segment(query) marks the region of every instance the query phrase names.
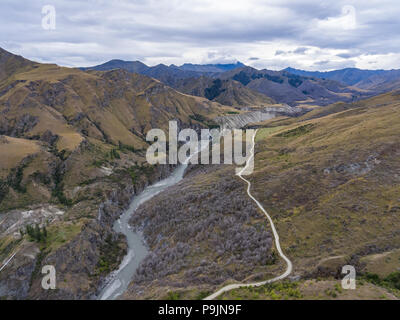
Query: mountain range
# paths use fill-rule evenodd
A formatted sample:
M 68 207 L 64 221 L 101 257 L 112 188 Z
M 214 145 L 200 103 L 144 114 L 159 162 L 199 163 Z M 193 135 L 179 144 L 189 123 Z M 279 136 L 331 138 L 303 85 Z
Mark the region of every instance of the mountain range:
M 362 89 L 370 90 L 383 93 L 391 90 L 390 87 L 392 83 L 400 81 L 400 70 L 363 70 L 355 68 L 349 68 L 325 72 L 316 72 L 300 70 L 292 68 L 287 68 L 284 70 L 290 73 L 308 77 L 312 77 L 322 79 L 328 79 L 333 80 Z
M 168 66 L 162 64 L 150 67 L 138 61 L 131 62 L 119 60 L 112 60 L 103 64 L 88 68 L 81 68 L 85 70 L 110 70 L 118 68 L 152 77 L 182 92 L 203 97 L 235 107 L 244 107 L 249 105 L 266 104 L 275 102 L 288 104 L 293 106 L 300 105 L 327 105 L 339 101 L 350 102 L 392 90 L 400 79 L 400 70 L 364 70 L 353 68 L 324 72 L 311 72 L 291 68 L 287 68 L 281 71 L 259 70 L 246 66 L 239 62 L 235 64 L 210 64 L 206 65 L 186 64 L 179 66 L 172 65 Z M 243 94 L 245 98 L 237 98 Z

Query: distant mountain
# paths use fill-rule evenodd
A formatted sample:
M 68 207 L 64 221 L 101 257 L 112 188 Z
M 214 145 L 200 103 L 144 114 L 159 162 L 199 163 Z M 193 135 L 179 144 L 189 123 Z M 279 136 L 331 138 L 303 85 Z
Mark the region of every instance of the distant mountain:
M 355 68 L 348 68 L 340 70 L 336 70 L 327 72 L 313 72 L 289 68 L 283 70 L 301 76 L 312 77 L 322 79 L 328 79 L 338 81 L 348 85 L 357 87 L 361 89 L 368 90 L 375 94 L 387 92 L 399 88 L 400 80 L 400 70 L 363 70 Z
M 300 70 L 292 68 L 287 68 L 283 70 L 293 74 L 308 77 L 313 77 L 321 79 L 326 79 L 338 81 L 348 85 L 355 85 L 360 82 L 372 76 L 379 75 L 386 73 L 388 71 L 382 70 L 363 70 L 355 68 L 348 68 L 344 69 L 325 72 L 314 71 L 308 71 Z
M 139 61 L 127 61 L 115 59 L 107 62 L 103 64 L 92 67 L 82 68 L 79 69 L 86 71 L 86 70 L 90 70 L 107 71 L 115 69 L 123 69 L 130 72 L 143 74 L 144 73 L 149 69 L 149 67 L 143 63 Z
M 280 103 L 286 103 L 293 106 L 301 104 L 326 105 L 339 101 L 350 102 L 369 95 L 364 91 L 349 87 L 342 83 L 335 81 L 303 76 L 283 71 L 258 70 L 250 67 L 244 67 L 223 73 L 219 77 L 222 79 L 229 79 L 238 81 L 248 88 L 261 93 L 271 98 Z
M 88 68 L 80 68 L 83 70 L 101 70 L 99 71 L 118 69 L 123 69 L 135 73 L 139 73 L 154 78 L 179 91 L 188 94 L 206 98 L 212 101 L 235 107 L 263 105 L 274 103 L 274 100 L 263 94 L 248 88 L 235 80 L 227 79 L 222 81 L 217 77 L 224 72 L 229 71 L 233 71 L 243 67 L 245 65 L 239 62 L 235 64 L 209 64 L 205 65 L 191 64 L 185 64 L 179 67 L 174 65 L 167 66 L 162 64 L 150 67 L 138 61 L 131 62 L 120 60 L 112 60 L 104 64 Z
M 246 66 L 239 62 L 232 64 L 185 64 L 181 66 L 160 64 L 156 66 L 150 67 L 138 61 L 111 60 L 107 63 L 89 68 L 81 68 L 85 70 L 103 70 L 122 69 L 154 78 L 173 88 L 184 93 L 208 98 L 213 101 L 236 107 L 240 107 L 252 105 L 264 105 L 274 101 L 291 105 L 327 105 L 339 101 L 350 102 L 376 94 L 386 92 L 397 88 L 400 80 L 400 71 L 394 70 L 390 71 L 380 70 L 363 70 L 352 68 L 327 72 L 312 72 L 289 68 L 281 71 L 259 70 Z
M 148 70 L 154 69 L 167 68 L 171 70 L 175 70 L 190 71 L 198 73 L 219 73 L 246 66 L 243 63 L 239 62 L 232 64 L 196 64 L 186 63 L 180 66 L 177 66 L 173 64 L 169 66 L 162 64 L 157 65 L 153 67 L 150 67 L 143 63 L 139 61 L 127 61 L 116 59 L 107 62 L 103 64 L 91 67 L 79 68 L 82 70 L 98 70 L 103 71 L 120 68 L 120 69 L 124 69 L 130 72 L 139 72 L 137 73 L 145 72 Z
M 176 84 L 175 89 L 181 92 L 196 96 L 204 97 L 212 101 L 218 102 L 225 105 L 237 107 L 250 106 L 261 106 L 273 104 L 276 102 L 269 97 L 259 92 L 250 89 L 239 82 L 234 80 L 222 80 L 218 78 L 212 78 L 203 76 L 198 78 L 191 78 L 182 80 Z
M 138 73 L 152 77 L 161 81 L 168 85 L 174 85 L 177 80 L 195 77 L 199 77 L 204 75 L 213 76 L 220 73 L 242 67 L 245 65 L 239 62 L 235 64 L 208 64 L 204 65 L 194 64 L 185 64 L 181 66 L 171 65 L 169 66 L 162 64 L 150 67 L 139 61 L 127 61 L 114 59 L 103 64 L 91 67 L 79 68 L 84 71 L 91 70 L 105 71 L 115 69 L 123 69 L 134 73 Z
M 190 78 L 199 77 L 203 75 L 212 75 L 216 72 L 202 71 L 196 71 L 178 67 L 174 65 L 166 66 L 168 65 L 161 64 L 151 67 L 148 66 L 141 62 L 137 61 L 112 60 L 100 65 L 91 67 L 81 68 L 79 69 L 86 71 L 91 70 L 106 71 L 116 69 L 122 69 L 131 72 L 149 76 L 158 80 L 169 86 L 175 86 L 177 82 L 182 79 Z
M 234 64 L 207 64 L 203 65 L 197 64 L 190 64 L 186 63 L 179 67 L 178 68 L 182 70 L 190 71 L 203 72 L 216 73 L 223 72 L 243 67 L 246 65 L 242 64 L 244 63 L 238 62 Z
M 382 93 L 390 91 L 395 89 L 399 89 L 400 79 L 400 70 L 390 70 L 383 73 L 377 74 L 363 80 L 356 84 L 356 86 L 362 89 L 373 91 L 377 93 Z
M 199 77 L 203 75 L 209 75 L 209 73 L 200 72 L 192 71 L 182 70 L 177 67 L 173 65 L 167 66 L 163 64 L 160 64 L 153 67 L 150 67 L 145 71 L 142 74 L 149 76 L 158 80 L 171 87 L 176 87 L 177 83 L 182 79 L 193 78 Z

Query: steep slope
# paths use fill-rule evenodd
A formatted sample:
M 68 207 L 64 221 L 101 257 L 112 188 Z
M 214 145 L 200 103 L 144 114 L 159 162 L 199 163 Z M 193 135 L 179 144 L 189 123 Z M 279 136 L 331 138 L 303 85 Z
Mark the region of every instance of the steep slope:
M 35 63 L 28 60 L 20 56 L 12 54 L 1 48 L 0 49 L 0 82 L 11 76 L 13 74 L 22 70 L 28 70 L 34 67 Z
M 177 120 L 180 127 L 192 127 L 199 128 L 214 125 L 211 119 L 235 110 L 203 98 L 195 97 L 180 93 L 158 81 L 142 75 L 130 73 L 121 69 L 104 72 L 97 71 L 87 72 L 50 65 L 35 64 L 8 53 L 3 55 L 5 66 L 9 61 L 13 68 L 7 66 L 3 69 L 12 75 L 0 82 L 0 135 L 7 136 L 3 141 L 4 148 L 9 147 L 10 151 L 2 168 L 2 178 L 7 177 L 11 169 L 16 170 L 23 159 L 18 157 L 16 162 L 8 161 L 14 158 L 13 150 L 18 153 L 18 148 L 12 148 L 10 141 L 19 141 L 29 149 L 26 141 L 31 140 L 40 158 L 50 159 L 44 163 L 54 162 L 52 170 L 43 169 L 44 176 L 50 174 L 60 160 L 65 161 L 71 155 L 75 155 L 81 148 L 93 145 L 106 150 L 117 148 L 136 151 L 135 158 L 144 158 L 143 150 L 149 145 L 145 140 L 146 132 L 153 128 L 168 129 L 168 120 Z M 18 198 L 25 204 L 29 198 L 19 194 L 6 192 L 11 198 L 0 203 L 1 209 L 18 207 Z M 71 183 L 76 185 L 85 180 L 91 174 L 79 174 L 79 170 L 71 173 Z M 81 170 L 92 170 L 90 161 Z M 42 200 L 49 200 L 50 195 L 44 191 L 45 196 Z M 43 191 L 54 187 L 44 185 Z M 10 140 L 12 136 L 22 140 Z M 94 156 L 82 154 L 82 158 Z M 5 187 L 7 191 L 13 187 Z
M 29 137 L 42 136 L 44 132 L 49 130 L 54 134 L 60 135 L 68 149 L 73 150 L 84 136 L 91 137 L 115 144 L 119 141 L 139 148 L 144 146 L 145 133 L 153 127 L 164 128 L 168 124 L 168 120 L 175 119 L 186 125 L 192 123 L 192 117 L 197 114 L 206 117 L 212 117 L 224 112 L 225 108 L 207 100 L 182 94 L 153 79 L 137 74 L 133 74 L 119 69 L 103 73 L 95 72 L 87 73 L 74 69 L 61 68 L 53 65 L 41 65 L 31 71 L 15 74 L 9 87 L 1 86 L 0 107 L 2 111 L 2 116 L 0 120 L 0 134 L 13 135 L 20 137 Z
M 151 251 L 149 255 L 141 264 L 123 298 L 128 299 L 166 299 L 174 296 L 181 299 L 202 299 L 218 286 L 226 282 L 239 281 L 250 278 L 257 279 L 268 276 L 274 272 L 278 272 L 280 265 L 276 258 L 277 254 L 273 248 L 271 235 L 266 221 L 253 202 L 248 198 L 243 184 L 235 175 L 234 167 L 230 165 L 194 166 L 182 182 L 149 200 L 133 215 L 131 222 L 133 227 L 142 231 Z

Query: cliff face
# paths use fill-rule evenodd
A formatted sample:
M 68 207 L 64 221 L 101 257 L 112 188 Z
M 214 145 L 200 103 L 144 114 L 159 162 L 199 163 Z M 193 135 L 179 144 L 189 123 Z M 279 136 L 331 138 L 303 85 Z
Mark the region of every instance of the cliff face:
M 286 105 L 271 107 L 260 108 L 254 109 L 248 108 L 249 111 L 240 114 L 234 115 L 227 115 L 218 117 L 213 120 L 223 128 L 228 129 L 237 129 L 242 128 L 249 124 L 254 123 L 262 122 L 276 117 L 282 115 L 292 116 L 296 116 L 300 115 L 304 113 L 304 109 L 292 107 Z

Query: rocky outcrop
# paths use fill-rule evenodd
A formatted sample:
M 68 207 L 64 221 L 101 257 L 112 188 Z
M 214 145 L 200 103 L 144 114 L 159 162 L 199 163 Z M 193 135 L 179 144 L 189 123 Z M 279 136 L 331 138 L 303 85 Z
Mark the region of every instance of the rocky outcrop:
M 21 137 L 26 133 L 30 131 L 37 125 L 38 121 L 38 117 L 28 114 L 24 114 L 18 118 L 10 120 L 6 118 L 0 119 L 0 134 L 1 134 L 13 137 Z
M 287 105 L 283 105 L 282 107 L 268 107 L 254 110 L 248 109 L 249 111 L 241 114 L 217 117 L 214 121 L 220 125 L 224 129 L 236 129 L 241 128 L 247 125 L 247 124 L 260 122 L 271 119 L 275 117 L 280 115 L 291 116 L 296 116 L 300 115 L 304 113 L 304 109 L 299 108 L 291 107 Z

